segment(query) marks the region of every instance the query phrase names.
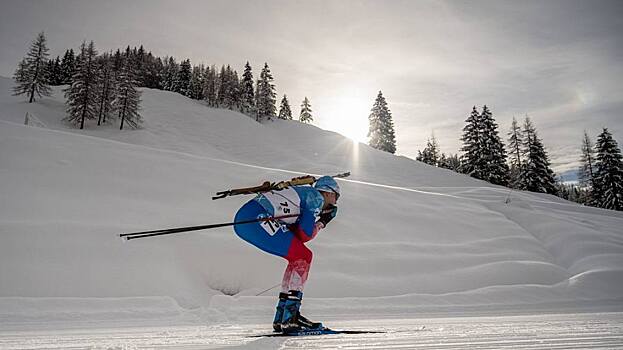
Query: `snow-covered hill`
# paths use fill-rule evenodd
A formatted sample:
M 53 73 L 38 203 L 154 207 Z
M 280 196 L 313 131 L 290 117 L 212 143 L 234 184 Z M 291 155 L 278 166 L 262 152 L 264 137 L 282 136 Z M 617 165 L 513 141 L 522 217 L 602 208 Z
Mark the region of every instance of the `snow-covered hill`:
M 465 311 L 623 309 L 623 213 L 579 206 L 553 196 L 513 191 L 507 204 L 508 189 L 358 145 L 340 135 L 296 122 L 277 121 L 260 124 L 239 113 L 211 108 L 174 93 L 145 89 L 143 95 L 144 130 L 118 130 L 113 126 L 75 130 L 63 125 L 64 107 L 61 89 L 56 87 L 54 96 L 32 104 L 10 94 L 11 80 L 0 77 L 0 325 L 38 321 L 113 320 L 142 318 L 226 321 L 248 317 L 272 318 L 276 288 L 259 297 L 254 295 L 280 282 L 285 261 L 261 252 L 237 238 L 229 228 L 124 242 L 116 236 L 122 232 L 231 221 L 235 212 L 249 197 L 210 200 L 216 191 L 259 184 L 265 180 L 280 180 L 307 173 L 318 174 L 352 171 L 352 177 L 341 181 L 340 215 L 308 245 L 316 253 L 306 291 L 305 311 L 314 316 L 335 317 L 354 314 L 411 315 L 417 312 L 442 313 Z M 46 127 L 22 126 L 27 111 Z

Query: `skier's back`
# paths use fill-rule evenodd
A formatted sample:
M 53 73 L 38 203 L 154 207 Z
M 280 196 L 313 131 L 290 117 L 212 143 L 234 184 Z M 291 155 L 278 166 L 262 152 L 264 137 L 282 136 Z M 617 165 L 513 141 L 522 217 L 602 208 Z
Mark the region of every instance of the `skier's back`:
M 340 195 L 340 187 L 331 176 L 324 176 L 319 178 L 313 186 L 292 186 L 280 191 L 273 191 L 261 194 L 248 202 L 236 213 L 235 222 L 261 218 L 291 216 L 276 220 L 263 220 L 258 222 L 234 225 L 234 230 L 238 236 L 262 250 L 284 258 L 289 262 L 282 279 L 282 287 L 273 324 L 275 330 L 287 333 L 304 329 L 322 329 L 322 324 L 309 321 L 299 313 L 303 293 L 302 293 L 311 265 L 313 253 L 303 244 L 310 240 L 334 218 L 337 212 L 336 202 Z

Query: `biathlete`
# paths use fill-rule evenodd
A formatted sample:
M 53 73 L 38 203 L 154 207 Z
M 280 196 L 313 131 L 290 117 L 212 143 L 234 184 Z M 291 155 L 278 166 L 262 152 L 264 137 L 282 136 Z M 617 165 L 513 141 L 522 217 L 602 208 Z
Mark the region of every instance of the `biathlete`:
M 258 222 L 234 225 L 234 230 L 240 238 L 268 253 L 285 258 L 288 262 L 282 281 L 282 289 L 276 309 L 273 327 L 276 332 L 290 333 L 302 330 L 312 330 L 323 329 L 322 323 L 310 321 L 300 314 L 300 310 L 304 287 L 311 265 L 313 253 L 303 244 L 314 238 L 337 214 L 336 203 L 340 195 L 340 187 L 331 176 L 323 176 L 318 179 L 313 186 L 291 186 L 283 190 L 261 193 L 241 207 L 235 217 L 235 222 L 257 219 L 290 216 L 282 219 L 262 220 Z

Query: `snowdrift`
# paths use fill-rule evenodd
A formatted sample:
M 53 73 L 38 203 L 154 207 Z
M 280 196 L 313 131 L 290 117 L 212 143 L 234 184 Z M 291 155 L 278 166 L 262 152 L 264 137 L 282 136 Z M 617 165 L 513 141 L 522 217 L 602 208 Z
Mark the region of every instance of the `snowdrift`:
M 174 93 L 143 89 L 144 129 L 119 131 L 114 125 L 84 130 L 73 130 L 61 121 L 65 111 L 61 89 L 57 88 L 53 97 L 31 104 L 10 95 L 11 80 L 0 77 L 0 325 L 47 321 L 124 320 L 140 319 L 215 322 L 271 318 L 277 289 L 255 295 L 279 283 L 286 261 L 261 252 L 237 238 L 229 228 L 124 242 L 116 236 L 122 232 L 232 221 L 234 213 L 249 197 L 240 197 L 211 201 L 214 192 L 304 174 L 324 174 L 351 170 L 352 177 L 339 183 L 343 187 L 339 216 L 308 245 L 314 252 L 314 261 L 306 289 L 305 309 L 309 315 L 328 317 L 374 314 L 399 317 L 416 313 L 564 311 L 569 310 L 622 310 L 623 300 L 623 214 L 574 204 L 553 196 L 513 191 L 507 204 L 508 189 L 357 144 L 338 134 L 295 122 L 277 121 L 260 124 L 239 113 L 209 107 Z M 39 121 L 39 127 L 23 125 L 26 111 Z

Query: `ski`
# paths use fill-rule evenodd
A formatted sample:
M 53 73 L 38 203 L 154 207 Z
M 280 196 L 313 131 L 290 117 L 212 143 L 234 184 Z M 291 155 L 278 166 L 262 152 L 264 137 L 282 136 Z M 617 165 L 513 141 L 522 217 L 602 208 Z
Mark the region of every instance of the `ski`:
M 324 335 L 347 334 L 364 334 L 383 333 L 387 333 L 383 331 L 374 331 L 342 330 L 334 330 L 327 328 L 317 330 L 304 330 L 287 333 L 278 333 L 264 334 L 249 336 L 252 337 L 282 337 L 305 336 Z

